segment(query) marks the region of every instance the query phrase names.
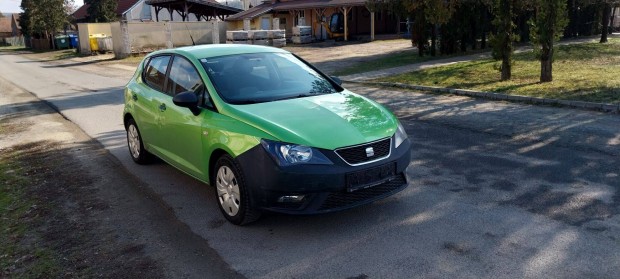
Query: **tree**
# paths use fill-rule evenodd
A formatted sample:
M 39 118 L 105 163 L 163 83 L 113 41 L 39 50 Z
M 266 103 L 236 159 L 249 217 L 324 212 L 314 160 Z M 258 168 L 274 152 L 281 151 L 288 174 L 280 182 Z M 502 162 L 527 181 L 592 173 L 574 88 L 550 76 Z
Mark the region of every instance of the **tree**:
M 23 33 L 29 36 L 37 38 L 44 38 L 48 39 L 52 37 L 68 23 L 68 15 L 65 10 L 65 4 L 67 0 L 22 0 L 21 7 L 23 11 L 20 15 L 20 24 Z
M 446 24 L 450 19 L 455 9 L 458 0 L 419 0 L 424 7 L 424 15 L 427 21 L 433 26 L 431 30 L 431 56 L 436 56 L 436 48 L 437 42 L 438 32 L 440 25 Z
M 534 49 L 541 63 L 541 69 L 540 82 L 551 82 L 553 79 L 552 72 L 552 68 L 554 53 L 554 42 L 559 39 L 568 23 L 566 4 L 566 0 L 540 0 L 535 2 L 535 17 L 530 21 L 531 31 L 531 40 L 534 45 Z
M 501 76 L 502 81 L 510 80 L 512 75 L 512 67 L 513 61 L 512 57 L 514 52 L 513 42 L 518 41 L 520 37 L 515 32 L 516 26 L 514 22 L 515 14 L 515 0 L 496 0 L 494 4 L 494 11 L 496 16 L 493 22 L 496 30 L 490 37 L 489 41 L 493 49 L 492 54 L 494 59 L 502 61 L 500 68 Z
M 117 20 L 117 16 L 116 11 L 118 3 L 117 0 L 85 0 L 85 4 L 89 5 L 87 10 L 89 22 L 111 22 Z
M 606 43 L 608 42 L 608 38 L 609 26 L 611 14 L 612 7 L 610 2 L 606 1 L 603 1 L 602 6 L 603 11 L 602 22 L 602 26 L 600 43 Z

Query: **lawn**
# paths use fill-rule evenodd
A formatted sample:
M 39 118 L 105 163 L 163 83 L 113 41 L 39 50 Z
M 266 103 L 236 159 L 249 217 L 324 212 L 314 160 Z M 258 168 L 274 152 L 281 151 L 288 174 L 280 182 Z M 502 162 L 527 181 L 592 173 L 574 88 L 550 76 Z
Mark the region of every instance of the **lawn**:
M 459 53 L 451 55 L 439 55 L 434 57 L 427 54 L 421 57 L 420 57 L 416 48 L 411 49 L 387 55 L 383 57 L 358 64 L 353 66 L 340 69 L 334 72 L 334 75 L 342 76 L 378 70 L 391 68 L 429 61 L 431 60 L 444 59 L 451 57 L 466 55 L 489 51 L 488 49 L 480 50 L 482 49 L 470 50 L 464 53 Z M 376 41 L 384 44 L 390 41 Z
M 402 66 L 410 64 L 418 63 L 427 61 L 433 59 L 444 58 L 446 57 L 432 57 L 427 55 L 422 57 L 419 56 L 416 49 L 400 52 L 381 58 L 374 60 L 369 61 L 353 66 L 341 69 L 334 72 L 334 75 L 342 76 L 366 72 Z
M 0 155 L 0 229 L 0 264 L 0 276 L 9 275 L 14 272 L 18 272 L 25 277 L 42 278 L 57 275 L 61 267 L 54 258 L 49 248 L 31 244 L 34 240 L 38 241 L 39 233 L 34 231 L 41 223 L 45 222 L 44 217 L 39 214 L 42 210 L 48 210 L 47 206 L 32 196 L 29 188 L 39 182 L 33 173 L 37 172 L 36 168 L 30 165 L 27 152 L 22 152 L 18 150 L 10 150 L 4 149 Z M 0 132 L 4 132 L 0 126 Z
M 601 44 L 596 42 L 561 46 L 557 48 L 553 71 L 554 81 L 547 83 L 539 83 L 540 63 L 532 51 L 516 54 L 512 75 L 512 80 L 503 82 L 499 80 L 500 76 L 498 69 L 499 62 L 492 60 L 483 60 L 461 63 L 404 74 L 381 79 L 379 81 L 405 83 L 410 84 L 475 90 L 536 97 L 570 100 L 610 103 L 620 103 L 620 38 L 611 38 L 609 43 Z

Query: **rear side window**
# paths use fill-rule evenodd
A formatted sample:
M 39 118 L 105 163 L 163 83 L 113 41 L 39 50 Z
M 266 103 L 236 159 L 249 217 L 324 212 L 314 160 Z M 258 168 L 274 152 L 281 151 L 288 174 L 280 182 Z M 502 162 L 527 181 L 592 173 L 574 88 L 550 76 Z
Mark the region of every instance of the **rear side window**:
M 154 89 L 164 93 L 164 87 L 166 79 L 166 72 L 169 64 L 170 56 L 158 56 L 150 59 L 149 63 L 145 69 L 144 79 L 146 84 Z

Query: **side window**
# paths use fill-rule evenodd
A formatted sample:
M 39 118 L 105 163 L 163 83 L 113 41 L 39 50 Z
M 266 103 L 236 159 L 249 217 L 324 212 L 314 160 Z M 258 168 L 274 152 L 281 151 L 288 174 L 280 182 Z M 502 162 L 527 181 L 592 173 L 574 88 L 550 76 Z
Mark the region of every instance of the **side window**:
M 149 63 L 145 69 L 144 78 L 145 83 L 154 89 L 164 93 L 164 86 L 166 78 L 166 73 L 170 58 L 170 56 L 158 56 L 150 59 Z
M 180 93 L 190 91 L 195 92 L 199 99 L 202 97 L 202 93 L 204 88 L 202 79 L 199 74 L 190 62 L 184 58 L 179 56 L 175 56 L 170 71 L 168 87 L 167 91 L 173 96 Z

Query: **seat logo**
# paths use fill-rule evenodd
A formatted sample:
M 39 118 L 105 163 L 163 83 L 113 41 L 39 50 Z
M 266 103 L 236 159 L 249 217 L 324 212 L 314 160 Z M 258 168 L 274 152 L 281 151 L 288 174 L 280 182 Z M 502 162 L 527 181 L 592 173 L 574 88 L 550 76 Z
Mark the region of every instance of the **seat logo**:
M 374 156 L 374 151 L 373 147 L 369 147 L 365 149 L 365 150 L 367 157 L 371 157 Z

